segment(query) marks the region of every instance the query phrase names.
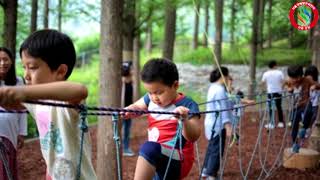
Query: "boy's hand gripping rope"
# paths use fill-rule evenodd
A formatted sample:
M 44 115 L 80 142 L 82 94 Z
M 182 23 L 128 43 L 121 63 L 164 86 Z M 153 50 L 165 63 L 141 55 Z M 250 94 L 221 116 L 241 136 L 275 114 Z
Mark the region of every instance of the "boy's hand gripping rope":
M 80 148 L 79 159 L 77 171 L 76 178 L 76 180 L 80 180 L 81 172 L 81 166 L 83 150 L 84 139 L 84 135 L 87 131 L 88 133 L 88 127 L 86 122 L 87 112 L 87 107 L 85 105 L 81 104 L 80 106 L 79 104 L 80 116 L 80 122 L 79 126 L 81 130 L 80 144 Z

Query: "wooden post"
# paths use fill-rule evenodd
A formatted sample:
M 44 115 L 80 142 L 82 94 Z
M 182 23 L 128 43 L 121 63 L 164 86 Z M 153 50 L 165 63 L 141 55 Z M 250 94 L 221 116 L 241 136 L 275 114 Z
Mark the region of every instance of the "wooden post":
M 283 161 L 283 166 L 287 168 L 294 168 L 304 170 L 309 168 L 313 168 L 318 167 L 320 158 L 320 156 L 319 152 L 316 151 L 311 149 L 301 148 L 299 151 L 299 153 L 292 153 L 291 148 L 287 148 L 284 150 Z
M 121 93 L 121 76 L 122 54 L 122 19 L 121 21 L 122 13 L 123 1 L 115 0 L 101 0 L 101 21 L 100 62 L 100 105 L 111 107 L 120 107 Z M 99 180 L 113 180 L 117 179 L 116 158 L 116 151 L 115 144 L 113 140 L 113 133 L 111 117 L 99 117 L 98 132 L 98 138 L 97 169 L 97 176 Z

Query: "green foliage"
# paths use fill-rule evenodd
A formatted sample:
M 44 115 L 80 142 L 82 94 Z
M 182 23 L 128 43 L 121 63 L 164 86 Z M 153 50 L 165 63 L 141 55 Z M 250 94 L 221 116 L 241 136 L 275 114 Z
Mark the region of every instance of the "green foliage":
M 281 47 L 283 48 L 280 48 L 275 47 L 270 49 L 265 49 L 261 52 L 258 53 L 257 60 L 257 66 L 262 66 L 267 64 L 270 59 L 274 59 L 277 60 L 279 65 L 283 65 L 298 64 L 305 65 L 310 63 L 311 55 L 311 51 L 304 49 L 290 49 Z M 244 46 L 239 46 L 231 49 L 225 45 L 222 51 L 223 53 L 223 59 L 222 64 L 241 64 L 250 65 L 250 50 L 249 46 L 242 45 Z M 188 62 L 196 65 L 207 64 L 214 64 L 213 55 L 212 49 L 206 48 L 201 47 L 196 50 L 186 52 L 175 58 L 175 62 Z M 287 41 L 282 41 L 274 44 L 280 44 L 284 45 Z M 287 45 L 283 47 L 287 47 Z
M 98 34 L 95 34 L 88 36 L 77 39 L 74 44 L 78 55 L 82 52 L 86 52 L 94 50 L 98 50 L 100 45 L 100 35 Z

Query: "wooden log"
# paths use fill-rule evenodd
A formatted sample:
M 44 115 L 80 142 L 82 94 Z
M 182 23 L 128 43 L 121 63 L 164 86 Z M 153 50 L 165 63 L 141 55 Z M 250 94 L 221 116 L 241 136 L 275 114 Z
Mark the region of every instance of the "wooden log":
M 301 148 L 299 152 L 300 153 L 292 153 L 291 148 L 287 148 L 284 150 L 283 161 L 283 166 L 286 168 L 294 168 L 304 170 L 310 168 L 314 168 L 318 166 L 320 162 L 320 153 L 316 151 L 311 149 Z

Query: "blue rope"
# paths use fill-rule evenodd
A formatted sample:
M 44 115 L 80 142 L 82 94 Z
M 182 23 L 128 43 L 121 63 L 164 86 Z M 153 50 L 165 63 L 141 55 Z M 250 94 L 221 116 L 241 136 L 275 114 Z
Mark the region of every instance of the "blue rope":
M 85 105 L 81 105 L 80 108 L 80 124 L 79 126 L 81 130 L 80 146 L 79 159 L 76 178 L 78 180 L 80 180 L 81 172 L 81 165 L 83 152 L 84 136 L 85 133 L 88 132 L 88 127 L 86 123 L 87 111 L 87 109 Z
M 168 173 L 172 158 L 173 158 L 174 150 L 175 152 L 175 147 L 177 143 L 177 142 L 179 138 L 179 151 L 182 158 L 181 160 L 183 159 L 182 144 L 182 132 L 183 126 L 182 121 L 184 120 L 180 119 L 178 121 L 178 125 L 176 134 L 173 147 L 172 148 L 168 162 L 165 173 L 163 179 L 164 180 L 165 180 Z
M 118 180 L 122 180 L 121 166 L 120 147 L 120 140 L 118 128 L 119 114 L 120 113 L 113 113 L 112 117 L 113 127 L 113 137 L 116 147 L 116 152 L 117 168 Z

